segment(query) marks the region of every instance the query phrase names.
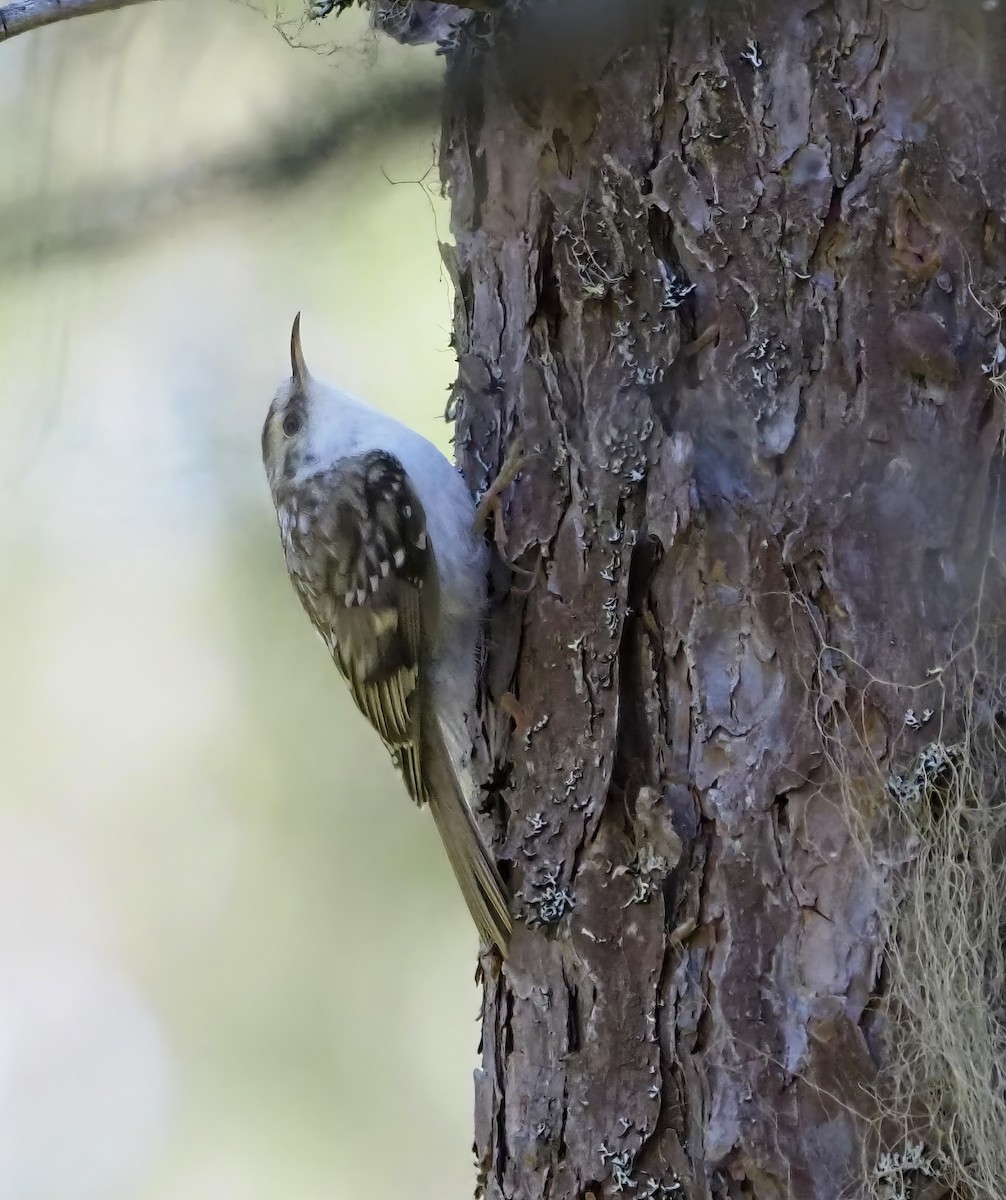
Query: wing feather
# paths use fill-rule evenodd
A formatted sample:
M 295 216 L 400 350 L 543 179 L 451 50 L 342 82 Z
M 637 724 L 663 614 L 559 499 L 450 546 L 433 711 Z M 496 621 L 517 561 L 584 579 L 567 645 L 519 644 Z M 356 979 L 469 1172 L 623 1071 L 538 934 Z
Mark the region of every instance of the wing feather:
M 304 520 L 290 522 L 289 566 L 303 604 L 328 646 L 359 708 L 376 729 L 401 770 L 411 796 L 420 804 L 423 796 L 419 699 L 417 692 L 423 643 L 423 589 L 435 585 L 435 563 L 426 530 L 425 514 L 400 462 L 387 452 L 373 451 L 342 461 L 333 471 L 316 479 L 301 500 Z
M 482 939 L 506 953 L 512 927 L 504 884 L 471 814 L 436 720 L 425 721 L 418 689 L 428 631 L 424 630 L 424 614 L 435 612 L 436 565 L 426 530 L 425 515 L 400 462 L 386 452 L 372 451 L 348 460 L 304 483 L 279 516 L 289 571 L 306 610 L 328 646 L 359 708 L 375 727 L 402 773 L 407 789 L 418 804 L 427 798 L 454 872 Z

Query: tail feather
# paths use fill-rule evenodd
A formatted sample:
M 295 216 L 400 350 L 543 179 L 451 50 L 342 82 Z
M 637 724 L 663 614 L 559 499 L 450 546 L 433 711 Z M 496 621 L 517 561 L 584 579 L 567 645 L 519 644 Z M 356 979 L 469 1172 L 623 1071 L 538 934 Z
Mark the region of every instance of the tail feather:
M 438 746 L 430 747 L 424 757 L 424 778 L 426 797 L 456 878 L 481 938 L 485 943 L 496 945 L 502 955 L 506 957 L 512 926 L 504 883 L 478 829 L 441 742 Z

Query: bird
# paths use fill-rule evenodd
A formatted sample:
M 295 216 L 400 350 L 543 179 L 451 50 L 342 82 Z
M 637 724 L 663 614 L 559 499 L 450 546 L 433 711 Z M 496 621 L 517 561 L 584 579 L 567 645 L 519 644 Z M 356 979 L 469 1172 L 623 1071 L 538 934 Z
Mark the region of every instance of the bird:
M 483 943 L 506 957 L 512 929 L 505 884 L 473 817 L 467 797 L 472 791 L 470 761 L 489 568 L 489 547 L 478 529 L 475 503 L 460 473 L 438 448 L 407 425 L 311 375 L 302 352 L 299 312 L 290 333 L 290 375 L 273 396 L 262 430 L 262 453 L 289 578 L 304 608 L 349 687 L 355 703 L 380 736 L 416 805 L 429 807 L 454 874 Z

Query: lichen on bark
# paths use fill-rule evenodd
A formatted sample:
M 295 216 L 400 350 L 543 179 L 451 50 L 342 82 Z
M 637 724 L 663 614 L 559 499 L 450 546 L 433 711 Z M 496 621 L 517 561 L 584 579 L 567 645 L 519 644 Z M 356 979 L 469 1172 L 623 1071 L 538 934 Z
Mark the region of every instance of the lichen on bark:
M 514 890 L 519 927 L 509 962 L 486 980 L 482 1069 L 477 1077 L 476 1146 L 489 1196 L 567 1198 L 611 1195 L 830 1199 L 931 1189 L 950 1131 L 933 1127 L 934 1112 L 886 1109 L 885 1074 L 894 1055 L 888 965 L 896 903 L 911 868 L 904 822 L 891 820 L 885 780 L 939 735 L 949 745 L 1000 712 L 974 703 L 977 673 L 998 661 L 1002 576 L 995 549 L 1001 438 L 999 311 L 1004 299 L 1002 13 L 857 0 L 794 5 L 634 1 L 623 6 L 513 5 L 497 16 L 466 17 L 449 35 L 442 173 L 452 201 L 454 244 L 444 250 L 456 288 L 458 454 L 474 487 L 484 487 L 518 433 L 532 454 L 506 505 L 506 552 L 533 580 L 499 602 L 488 664 L 489 739 L 479 759 L 486 814 Z M 910 1136 L 930 1157 L 898 1157 Z

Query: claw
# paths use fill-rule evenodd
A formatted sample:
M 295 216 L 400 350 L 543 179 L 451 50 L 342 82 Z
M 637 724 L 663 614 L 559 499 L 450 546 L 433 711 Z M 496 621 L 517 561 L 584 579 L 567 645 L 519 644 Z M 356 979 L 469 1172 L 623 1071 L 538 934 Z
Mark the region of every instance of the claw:
M 537 583 L 540 575 L 540 558 L 536 559 L 534 566 L 531 570 L 519 566 L 515 563 L 509 562 L 504 558 L 505 563 L 513 572 L 526 577 L 530 577 L 530 581 L 526 586 L 520 587 L 511 586 L 511 590 L 518 595 L 524 596 L 529 595 Z
M 519 702 L 514 694 L 508 691 L 497 701 L 497 707 L 513 721 L 516 732 L 521 735 L 525 734 L 530 728 L 533 720 Z
M 529 456 L 524 453 L 523 439 L 519 434 L 511 444 L 501 469 L 482 497 L 477 507 L 472 530 L 476 536 L 482 533 L 488 521 L 489 513 L 493 514 L 493 538 L 501 557 L 512 569 L 519 570 L 510 563 L 505 554 L 506 535 L 501 498 L 502 493 L 517 477 L 527 464 Z

